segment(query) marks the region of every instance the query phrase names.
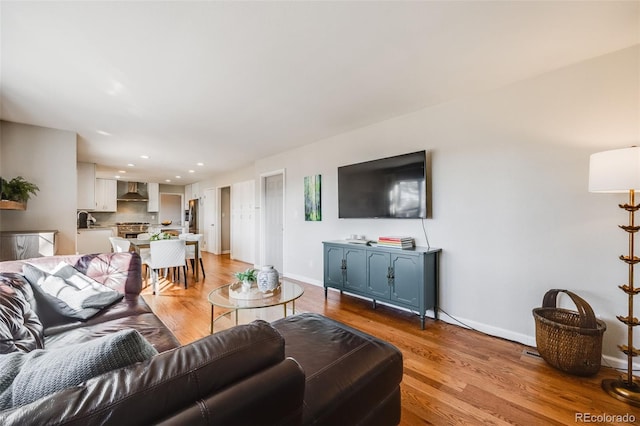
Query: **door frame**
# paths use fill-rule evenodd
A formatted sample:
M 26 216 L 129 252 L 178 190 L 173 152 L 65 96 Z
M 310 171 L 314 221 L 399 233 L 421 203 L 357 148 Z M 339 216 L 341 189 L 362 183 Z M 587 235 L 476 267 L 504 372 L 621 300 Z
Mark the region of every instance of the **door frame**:
M 232 184 L 217 186 L 214 188 L 210 188 L 215 195 L 213 216 L 214 222 L 213 243 L 213 247 L 209 247 L 210 251 L 211 252 L 216 255 L 224 254 L 221 247 L 222 231 L 222 205 L 221 201 L 222 197 L 222 190 L 225 188 L 229 188 L 230 194 L 232 190 Z
M 184 221 L 185 223 L 184 214 L 184 193 L 166 192 L 158 192 L 158 210 L 157 215 L 160 223 L 160 218 L 162 210 L 162 204 L 161 200 L 163 195 L 167 195 L 178 196 L 180 197 L 180 207 L 181 219 L 179 224 L 175 224 L 184 227 Z
M 285 244 L 284 244 L 286 228 L 286 217 L 285 213 L 286 199 L 286 169 L 283 168 L 260 174 L 260 216 L 259 220 L 260 228 L 259 260 L 261 265 L 265 265 L 266 253 L 266 217 L 266 210 L 264 207 L 266 204 L 266 178 L 273 176 L 282 175 L 282 222 L 283 226 L 282 235 L 282 245 L 283 251 L 282 255 L 283 265 L 283 271 L 279 271 L 281 274 L 284 273 L 285 260 L 284 253 Z

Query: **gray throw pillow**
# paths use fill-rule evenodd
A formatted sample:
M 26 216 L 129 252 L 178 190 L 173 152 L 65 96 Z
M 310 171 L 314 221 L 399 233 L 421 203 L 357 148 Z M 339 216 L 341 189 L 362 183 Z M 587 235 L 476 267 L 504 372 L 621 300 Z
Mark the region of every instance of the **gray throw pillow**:
M 0 410 L 21 406 L 63 389 L 81 384 L 89 379 L 104 373 L 150 359 L 159 352 L 136 330 L 128 329 L 87 342 L 49 350 L 38 349 L 28 353 L 17 352 L 0 356 Z
M 65 316 L 85 320 L 95 315 L 102 309 L 123 298 L 123 295 L 83 274 L 68 264 L 62 262 L 50 273 L 43 271 L 31 264 L 24 264 L 23 269 L 23 274 L 31 284 L 34 290 L 50 302 L 52 306 L 56 311 Z

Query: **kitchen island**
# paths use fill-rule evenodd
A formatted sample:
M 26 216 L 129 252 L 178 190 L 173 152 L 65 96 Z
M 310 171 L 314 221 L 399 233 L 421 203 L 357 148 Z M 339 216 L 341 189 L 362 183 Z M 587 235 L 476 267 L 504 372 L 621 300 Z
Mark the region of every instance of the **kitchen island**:
M 107 253 L 111 252 L 111 243 L 109 238 L 117 235 L 117 228 L 105 226 L 95 227 L 78 229 L 77 234 L 77 254 Z
M 4 231 L 0 232 L 0 261 L 29 259 L 31 258 L 57 255 L 57 230 L 26 230 L 24 231 Z

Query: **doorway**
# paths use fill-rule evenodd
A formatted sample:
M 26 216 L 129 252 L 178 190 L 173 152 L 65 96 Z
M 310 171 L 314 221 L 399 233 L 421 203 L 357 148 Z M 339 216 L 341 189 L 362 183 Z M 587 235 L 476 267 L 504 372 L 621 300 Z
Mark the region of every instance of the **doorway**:
M 174 226 L 183 226 L 183 194 L 165 193 L 160 193 L 160 199 L 158 217 L 158 222 L 167 221 L 171 221 Z
M 261 223 L 261 233 L 262 237 L 261 252 L 262 265 L 273 265 L 281 274 L 284 272 L 283 249 L 284 245 L 283 241 L 284 237 L 284 170 L 279 170 L 274 172 L 262 175 L 261 179 L 262 193 L 262 206 L 263 204 Z
M 229 254 L 231 251 L 231 220 L 230 222 L 231 214 L 230 201 L 231 187 L 223 187 L 220 191 L 220 227 L 221 231 L 220 240 L 220 250 L 222 254 Z

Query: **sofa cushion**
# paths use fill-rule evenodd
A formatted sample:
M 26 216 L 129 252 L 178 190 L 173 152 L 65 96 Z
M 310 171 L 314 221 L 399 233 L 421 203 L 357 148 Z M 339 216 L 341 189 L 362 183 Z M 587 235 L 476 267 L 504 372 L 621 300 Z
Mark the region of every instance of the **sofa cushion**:
M 26 352 L 43 347 L 44 341 L 42 323 L 30 305 L 29 300 L 33 297 L 30 286 L 21 275 L 14 273 L 1 273 L 0 278 L 0 355 L 17 351 Z
M 123 299 L 102 310 L 94 316 L 86 320 L 82 320 L 68 317 L 64 317 L 57 313 L 58 320 L 46 322 L 42 315 L 38 312 L 39 317 L 42 321 L 45 328 L 44 332 L 46 336 L 57 334 L 76 328 L 90 326 L 98 323 L 107 322 L 119 318 L 135 316 L 147 313 L 152 313 L 151 309 L 141 296 L 129 294 L 125 294 Z
M 86 323 L 81 327 L 60 329 L 56 328 L 46 330 L 45 345 L 47 349 L 61 348 L 71 344 L 85 342 L 104 336 L 109 335 L 123 329 L 135 329 L 159 352 L 163 352 L 181 345 L 170 331 L 154 313 L 143 313 L 143 314 L 133 315 L 90 324 Z
M 99 283 L 78 271 L 70 265 L 63 262 L 58 265 L 50 274 L 30 264 L 23 265 L 23 273 L 34 289 L 50 302 L 56 311 L 65 316 L 85 320 L 95 315 L 103 308 L 121 299 L 123 295 Z
M 136 330 L 123 330 L 113 334 L 81 344 L 69 345 L 63 348 L 47 350 L 35 350 L 27 354 L 21 353 L 13 353 L 0 357 L 0 410 L 6 409 L 27 404 L 59 390 L 78 385 L 95 376 L 139 362 L 149 359 L 158 353 Z

